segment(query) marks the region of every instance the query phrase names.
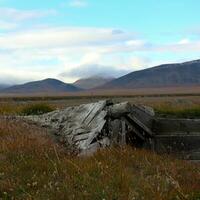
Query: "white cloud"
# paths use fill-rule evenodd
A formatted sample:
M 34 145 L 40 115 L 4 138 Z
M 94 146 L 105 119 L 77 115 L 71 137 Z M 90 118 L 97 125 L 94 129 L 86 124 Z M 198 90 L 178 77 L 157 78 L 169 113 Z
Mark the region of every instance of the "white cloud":
M 134 57 L 130 57 L 129 61 L 128 61 L 134 70 L 140 70 L 151 66 L 152 62 L 149 58 L 138 56 L 132 56 Z
M 189 44 L 191 41 L 187 38 L 185 38 L 181 40 L 177 43 L 183 45 L 181 44 L 185 45 L 183 44 Z
M 96 52 L 92 52 L 90 53 L 89 53 L 83 56 L 83 57 L 80 62 L 81 65 L 86 65 L 95 63 L 99 63 L 101 59 L 102 56 L 100 56 L 102 55 Z
M 158 52 L 162 52 L 179 53 L 198 53 L 200 50 L 200 40 L 192 41 L 184 39 L 185 40 L 182 40 L 176 43 L 167 44 L 157 45 L 158 46 L 154 45 L 151 50 L 152 51 Z
M 112 55 L 116 53 L 122 53 L 126 50 L 141 48 L 136 41 L 136 46 L 132 45 L 132 46 L 125 44 L 129 41 L 134 41 L 135 35 L 132 33 L 128 33 L 123 31 L 110 28 L 95 28 L 87 27 L 83 28 L 77 27 L 60 27 L 58 28 L 44 28 L 26 31 L 6 33 L 0 35 L 0 58 L 1 62 L 0 67 L 0 74 L 5 67 L 9 70 L 9 73 L 13 73 L 13 76 L 19 76 L 19 74 L 15 74 L 16 70 L 33 71 L 33 76 L 42 79 L 45 73 L 48 78 L 51 74 L 55 77 L 63 71 L 69 72 L 78 66 L 95 65 L 107 66 L 114 65 L 113 69 L 120 71 L 116 64 L 120 65 L 119 57 L 118 55 L 116 60 Z M 74 81 L 76 77 L 68 76 L 64 80 L 68 82 Z M 26 73 L 21 73 L 26 81 Z M 50 64 L 53 65 L 51 72 L 49 69 Z M 24 81 L 21 76 L 20 80 Z M 42 73 L 35 73 L 40 72 Z
M 113 51 L 114 45 L 116 48 L 116 50 L 122 48 L 126 46 L 129 48 L 131 47 L 125 43 L 130 40 L 133 41 L 135 36 L 131 33 L 127 33 L 123 32 L 120 34 L 114 34 L 113 29 L 105 28 L 67 28 L 50 28 L 34 30 L 20 32 L 8 34 L 0 35 L 0 46 L 2 49 L 31 48 L 48 48 L 46 49 L 55 48 L 74 48 L 78 47 L 80 49 L 82 48 L 90 50 L 94 47 L 98 48 L 101 47 L 107 47 L 106 49 L 102 48 L 102 51 Z M 141 47 L 137 44 L 131 48 L 137 48 Z
M 61 79 L 67 82 L 72 82 L 77 78 L 79 78 L 85 74 L 92 75 L 107 73 L 110 75 L 114 74 L 115 76 L 124 74 L 126 72 L 142 69 L 153 65 L 156 61 L 153 62 L 144 56 L 146 54 L 168 52 L 166 53 L 199 52 L 200 50 L 200 41 L 190 41 L 185 39 L 176 43 L 168 44 L 152 44 L 138 37 L 132 32 L 127 32 L 122 30 L 110 28 L 78 27 L 64 27 L 46 28 L 42 28 L 16 31 L 9 33 L 2 32 L 0 35 L 0 75 L 0 81 L 5 80 L 13 81 L 13 80 L 22 82 L 33 79 L 35 80 L 49 77 L 60 78 L 59 74 L 65 71 L 65 76 Z M 12 24 L 7 24 L 2 22 L 2 28 L 4 24 L 4 29 L 12 29 Z M 27 19 L 27 17 L 21 17 L 21 19 Z
M 12 30 L 18 27 L 18 24 L 16 23 L 9 22 L 1 20 L 0 21 L 0 30 Z
M 71 0 L 69 3 L 70 6 L 72 7 L 76 7 L 81 8 L 79 7 L 84 7 L 88 6 L 88 3 L 84 0 Z
M 54 10 L 19 10 L 14 8 L 10 8 L 0 7 L 1 19 L 4 19 L 14 21 L 21 21 L 33 19 L 39 18 L 51 15 L 55 15 L 56 13 L 56 11 Z
M 59 77 L 65 78 L 66 77 L 73 77 L 76 79 L 81 78 L 85 78 L 93 76 L 97 76 L 112 77 L 119 77 L 128 73 L 132 71 L 129 69 L 130 70 L 119 69 L 113 66 L 107 66 L 95 64 L 90 64 L 88 65 L 82 65 L 75 67 L 71 70 L 67 71 L 69 72 L 64 72 L 59 75 Z

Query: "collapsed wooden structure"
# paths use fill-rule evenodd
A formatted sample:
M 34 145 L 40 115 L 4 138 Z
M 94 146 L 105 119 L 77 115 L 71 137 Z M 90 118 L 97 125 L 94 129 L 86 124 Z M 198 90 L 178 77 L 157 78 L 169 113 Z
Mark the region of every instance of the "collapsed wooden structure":
M 200 120 L 190 120 L 180 121 L 176 120 L 172 121 L 156 118 L 153 109 L 145 106 L 132 105 L 127 102 L 119 103 L 115 103 L 109 100 L 105 100 L 94 103 L 86 104 L 75 107 L 70 107 L 63 110 L 59 110 L 46 114 L 38 116 L 30 116 L 26 118 L 43 126 L 52 129 L 62 142 L 68 145 L 71 145 L 79 150 L 81 155 L 91 154 L 99 149 L 99 148 L 116 145 L 122 145 L 129 144 L 136 147 L 146 148 L 154 150 L 158 152 L 169 152 L 167 153 L 176 152 L 187 152 L 187 158 L 191 160 L 191 156 L 188 157 L 188 153 L 192 153 L 194 156 L 194 150 L 198 158 L 199 154 L 198 154 L 200 147 Z

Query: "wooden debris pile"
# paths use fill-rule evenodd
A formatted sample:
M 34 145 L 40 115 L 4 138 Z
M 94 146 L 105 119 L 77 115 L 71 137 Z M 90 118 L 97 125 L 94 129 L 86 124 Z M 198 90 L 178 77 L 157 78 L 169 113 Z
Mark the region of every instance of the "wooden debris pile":
M 107 100 L 94 103 L 81 105 L 76 107 L 70 107 L 63 110 L 57 110 L 53 112 L 46 114 L 38 116 L 32 116 L 26 117 L 30 120 L 38 123 L 44 127 L 54 130 L 54 133 L 59 136 L 60 140 L 65 143 L 72 145 L 80 150 L 80 154 L 90 154 L 96 151 L 97 149 L 113 145 L 121 145 L 130 144 L 139 147 L 144 147 L 153 148 L 154 144 L 153 143 L 154 134 L 151 130 L 152 122 L 154 116 L 154 112 L 151 108 L 145 107 L 139 107 L 135 105 L 133 106 L 127 102 L 119 103 L 116 104 L 111 101 L 105 101 Z

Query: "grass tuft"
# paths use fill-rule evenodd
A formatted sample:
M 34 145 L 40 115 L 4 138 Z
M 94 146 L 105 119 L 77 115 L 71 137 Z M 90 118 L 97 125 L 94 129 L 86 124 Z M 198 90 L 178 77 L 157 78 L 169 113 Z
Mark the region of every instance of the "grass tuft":
M 39 128 L 21 121 L 1 119 L 0 128 L 0 199 L 53 199 L 75 199 L 100 200 L 104 199 L 129 200 L 136 199 L 151 200 L 149 199 L 162 200 L 183 199 L 194 200 L 200 198 L 200 177 L 199 164 L 194 164 L 165 156 L 160 156 L 151 152 L 143 150 L 137 150 L 130 147 L 120 148 L 114 148 L 102 150 L 90 157 L 75 157 L 67 153 L 62 147 L 57 145 L 47 134 L 45 130 Z
M 51 106 L 45 103 L 36 103 L 38 104 L 33 104 L 27 105 L 22 108 L 20 112 L 20 114 L 25 115 L 38 115 L 50 112 L 54 110 L 55 109 Z
M 158 115 L 163 117 L 167 117 L 184 118 L 200 118 L 200 106 L 198 105 L 188 107 L 184 107 L 176 106 L 178 107 L 167 105 L 161 105 L 163 106 L 156 107 L 155 110 L 157 114 Z

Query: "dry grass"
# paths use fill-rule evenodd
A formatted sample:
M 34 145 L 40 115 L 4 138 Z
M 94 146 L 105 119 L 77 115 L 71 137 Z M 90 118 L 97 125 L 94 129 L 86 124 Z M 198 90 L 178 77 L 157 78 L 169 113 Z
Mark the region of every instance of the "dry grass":
M 54 143 L 53 140 L 46 135 L 46 131 L 28 124 L 14 120 L 0 119 L 0 199 L 66 199 L 107 200 L 131 200 L 135 199 L 138 200 L 142 199 L 147 200 L 173 200 L 186 199 L 195 200 L 200 199 L 200 174 L 199 165 L 173 159 L 166 156 L 159 156 L 151 152 L 143 150 L 136 150 L 128 147 L 121 149 L 108 149 L 97 152 L 94 156 L 90 157 L 80 158 L 69 155 L 59 146 Z
M 179 86 L 172 87 L 166 87 L 146 88 L 133 88 L 135 89 L 118 88 L 108 89 L 90 90 L 78 92 L 69 92 L 59 93 L 61 92 L 51 93 L 48 92 L 44 93 L 25 93 L 27 94 L 14 93 L 8 94 L 0 93 L 0 97 L 7 98 L 12 97 L 17 98 L 15 97 L 24 98 L 31 97 L 36 98 L 41 97 L 41 96 L 49 99 L 75 97 L 86 97 L 90 96 L 90 98 L 97 96 L 101 97 L 102 96 L 112 97 L 113 96 L 138 96 L 142 95 L 149 96 L 159 95 L 157 96 L 164 95 L 193 95 L 200 95 L 200 85 L 195 85 L 197 86 L 183 86 L 177 87 Z
M 163 116 L 177 117 L 181 117 L 200 118 L 200 96 L 185 96 L 163 97 L 126 97 L 120 96 L 122 97 L 113 96 L 112 99 L 117 102 L 124 101 L 129 101 L 130 103 L 137 104 L 147 105 L 152 107 L 156 110 L 157 114 Z M 87 103 L 95 102 L 99 100 L 106 99 L 99 97 L 92 98 L 88 96 L 83 98 L 75 97 L 68 97 L 68 99 L 58 99 L 52 100 L 48 99 L 40 100 L 32 98 L 28 99 L 9 100 L 7 99 L 0 101 L 0 115 L 9 115 L 22 114 L 24 109 L 29 108 L 35 105 L 45 105 L 45 107 L 50 107 L 51 110 L 56 109 L 61 109 L 70 106 L 74 106 L 82 104 Z
M 11 102 L 13 103 L 6 102 L 2 102 L 4 103 L 0 103 L 0 115 L 32 115 L 43 114 L 49 112 L 50 112 L 56 109 L 57 108 L 53 105 L 47 102 L 30 102 L 32 103 L 26 102 L 21 103 Z

